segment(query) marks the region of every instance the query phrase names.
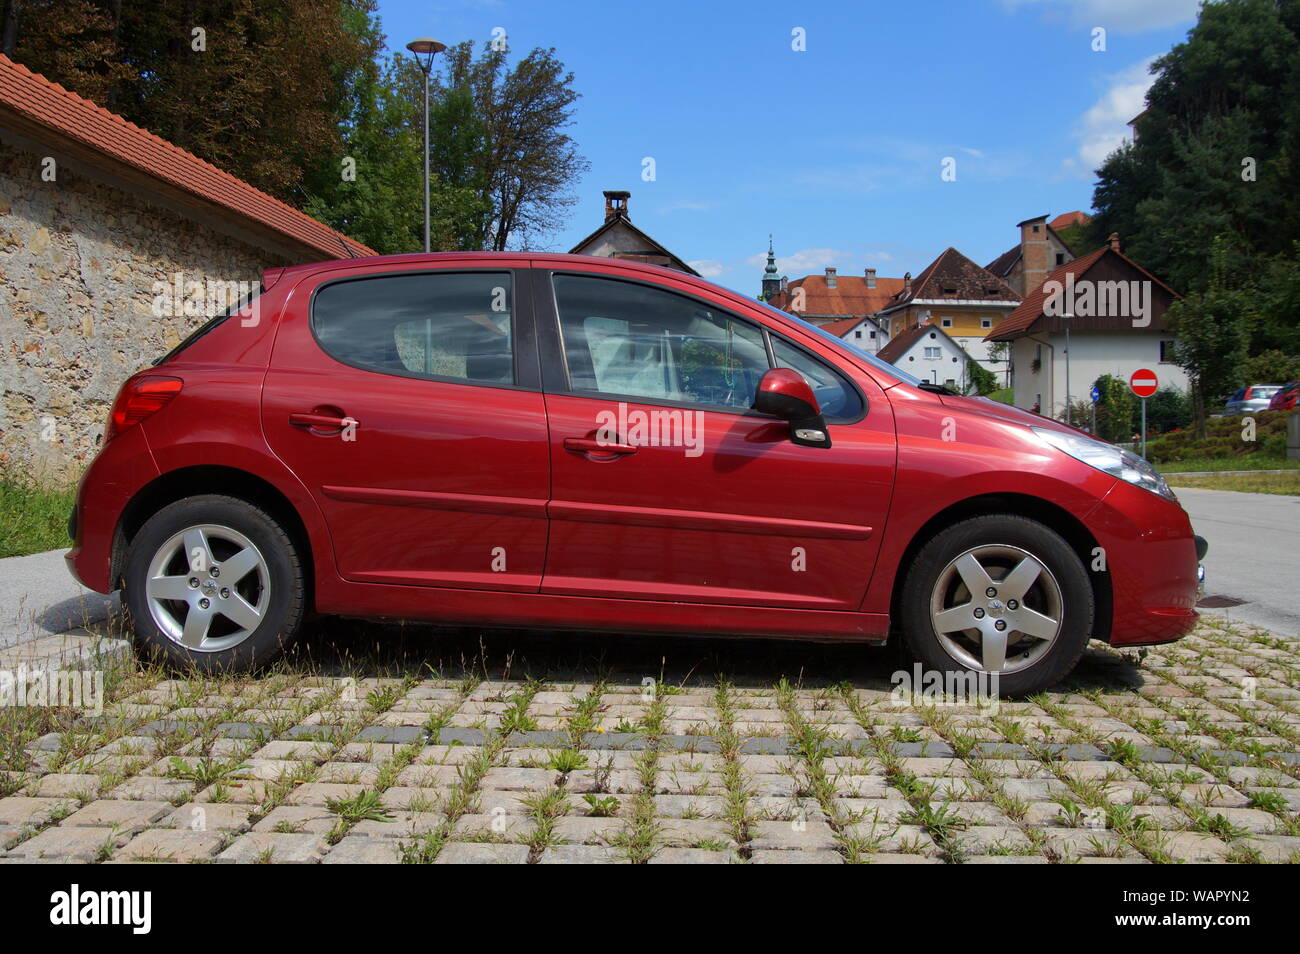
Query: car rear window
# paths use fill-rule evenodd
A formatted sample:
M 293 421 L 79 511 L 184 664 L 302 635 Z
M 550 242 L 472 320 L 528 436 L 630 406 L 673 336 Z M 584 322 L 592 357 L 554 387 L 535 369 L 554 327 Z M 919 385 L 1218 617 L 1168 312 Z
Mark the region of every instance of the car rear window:
M 154 367 L 172 360 L 199 340 L 212 332 L 230 318 L 252 307 L 263 291 L 262 284 L 258 282 L 250 294 L 245 295 L 228 308 L 215 316 L 195 330 L 170 351 L 151 362 Z
M 507 272 L 441 272 L 388 275 L 334 282 L 318 289 L 312 307 L 312 328 L 322 349 L 338 361 L 361 369 L 400 376 L 500 385 L 515 384 L 511 275 Z

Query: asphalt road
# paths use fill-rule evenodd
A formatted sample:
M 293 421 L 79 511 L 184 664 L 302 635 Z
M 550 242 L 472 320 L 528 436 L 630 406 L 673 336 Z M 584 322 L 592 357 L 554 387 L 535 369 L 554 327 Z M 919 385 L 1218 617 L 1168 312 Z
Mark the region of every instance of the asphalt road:
M 117 604 L 117 598 L 100 595 L 83 587 L 72 578 L 63 559 L 66 548 L 32 555 L 0 559 L 0 649 L 48 635 L 69 632 L 105 619 Z
M 1201 611 L 1222 613 L 1232 619 L 1263 627 L 1281 635 L 1300 638 L 1300 497 L 1177 487 L 1173 488 L 1190 515 L 1195 531 L 1210 543 L 1205 562 L 1207 596 L 1225 596 L 1247 601 L 1243 605 Z

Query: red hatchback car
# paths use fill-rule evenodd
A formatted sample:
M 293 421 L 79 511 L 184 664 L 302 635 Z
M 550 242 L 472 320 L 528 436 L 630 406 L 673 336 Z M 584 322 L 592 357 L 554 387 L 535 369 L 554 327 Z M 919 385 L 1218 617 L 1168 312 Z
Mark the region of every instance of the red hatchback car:
M 1001 692 L 1015 695 L 1052 685 L 1072 669 L 1090 636 L 1123 647 L 1176 640 L 1194 626 L 1201 542 L 1161 476 L 1142 459 L 1049 420 L 987 399 L 962 397 L 911 376 L 792 316 L 677 271 L 609 259 L 520 253 L 453 253 L 334 261 L 266 272 L 259 297 L 204 327 L 120 390 L 100 452 L 81 482 L 67 560 L 76 578 L 100 593 L 121 587 L 142 650 L 200 670 L 248 668 L 269 661 L 296 636 L 309 612 L 484 625 L 882 642 L 894 630 L 923 664 L 941 671 L 998 673 Z

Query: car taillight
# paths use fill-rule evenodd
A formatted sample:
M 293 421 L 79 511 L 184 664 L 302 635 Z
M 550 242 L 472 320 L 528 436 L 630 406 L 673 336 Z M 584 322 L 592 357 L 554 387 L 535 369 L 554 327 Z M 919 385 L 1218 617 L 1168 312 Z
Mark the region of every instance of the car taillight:
M 129 380 L 119 393 L 111 411 L 105 437 L 105 444 L 117 435 L 161 409 L 182 391 L 183 382 L 179 378 L 156 375 L 148 375 Z

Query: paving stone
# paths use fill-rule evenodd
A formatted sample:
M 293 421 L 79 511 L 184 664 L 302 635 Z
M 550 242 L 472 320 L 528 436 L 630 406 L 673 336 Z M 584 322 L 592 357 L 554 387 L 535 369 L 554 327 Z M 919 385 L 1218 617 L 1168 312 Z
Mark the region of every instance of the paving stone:
M 322 864 L 394 864 L 401 863 L 400 843 L 395 839 L 370 837 L 350 833 L 330 848 L 322 860 Z
M 121 783 L 108 794 L 108 798 L 147 801 L 160 801 L 175 803 L 187 799 L 195 793 L 196 787 L 194 782 L 187 780 L 160 778 L 145 776 L 138 776 Z
M 128 830 L 140 829 L 154 823 L 172 811 L 172 806 L 168 802 L 103 799 L 91 802 L 74 812 L 61 822 L 61 826 L 119 827 Z
M 670 848 L 659 849 L 649 860 L 647 864 L 730 864 L 739 862 L 738 856 L 732 851 L 719 851 L 688 848 Z
M 1008 864 L 1012 865 L 1025 864 L 1050 864 L 1049 858 L 1039 855 L 975 855 L 962 858 L 962 864 Z
M 0 799 L 0 825 L 17 828 L 24 826 L 42 826 L 48 824 L 57 814 L 64 814 L 76 808 L 77 803 L 71 799 L 59 797 L 38 797 L 14 795 Z
M 416 838 L 440 827 L 445 819 L 445 815 L 440 812 L 417 812 L 393 811 L 391 821 L 382 822 L 370 819 L 361 821 L 352 827 L 349 833 L 374 837 L 401 838 Z
M 672 847 L 694 848 L 717 845 L 730 847 L 733 843 L 729 824 L 719 820 L 695 820 L 663 819 L 658 822 L 661 826 L 659 838 L 662 844 Z
M 467 840 L 472 836 L 482 836 L 495 841 L 518 842 L 528 841 L 535 827 L 535 820 L 526 816 L 514 816 L 499 813 L 497 814 L 468 814 L 460 816 L 453 827 L 453 834 Z
M 780 850 L 776 849 L 766 850 L 759 849 L 752 852 L 749 859 L 749 864 L 844 864 L 844 859 L 838 852 L 831 850 L 797 849 Z
M 485 773 L 480 783 L 480 790 L 507 790 L 540 792 L 555 788 L 560 779 L 560 773 L 550 769 L 512 768 L 492 768 Z
M 245 831 L 249 826 L 248 820 L 252 810 L 248 806 L 223 803 L 202 803 L 192 802 L 176 808 L 158 822 L 159 827 L 203 831 Z
M 482 843 L 448 842 L 442 849 L 433 863 L 438 864 L 524 864 L 528 862 L 530 851 L 528 845 Z
M 1264 835 L 1249 837 L 1233 843 L 1257 851 L 1264 862 L 1300 864 L 1300 837 L 1279 835 Z
M 770 850 L 834 850 L 837 846 L 833 831 L 825 821 L 808 820 L 799 823 L 782 821 L 757 821 L 750 826 L 750 847 L 756 851 Z
M 365 786 L 318 782 L 310 782 L 297 787 L 288 798 L 289 804 L 321 807 L 325 807 L 330 801 L 351 799 L 367 790 Z
M 326 847 L 323 837 L 313 834 L 294 834 L 263 832 L 249 832 L 238 837 L 216 858 L 219 863 L 253 863 L 267 861 L 274 863 L 317 863 Z
M 583 844 L 606 844 L 626 828 L 627 821 L 617 818 L 565 817 L 556 820 L 554 830 L 555 838 L 561 842 Z
M 320 807 L 310 806 L 282 805 L 275 808 L 251 827 L 253 832 L 299 833 L 325 834 L 332 830 L 339 821 L 337 816 Z
M 29 794 L 39 797 L 83 797 L 92 798 L 100 793 L 103 783 L 101 776 L 93 774 L 49 774 L 40 778 L 31 789 Z
M 127 841 L 132 835 L 109 827 L 69 827 L 55 826 L 47 829 L 11 848 L 8 853 L 19 857 L 54 859 L 71 862 L 88 862 L 96 860 L 105 851 L 106 847 L 117 848 Z
M 186 830 L 157 828 L 143 831 L 114 854 L 114 860 L 135 862 L 144 861 L 168 861 L 182 863 L 208 860 L 220 849 L 226 836 L 221 833 Z
M 962 830 L 955 831 L 949 836 L 951 842 L 962 854 L 973 856 L 991 854 L 1002 854 L 1029 848 L 1031 843 L 1025 834 L 1017 827 L 974 825 Z
M 1185 862 L 1198 863 L 1221 861 L 1229 854 L 1230 850 L 1226 844 L 1211 835 L 1192 832 L 1162 832 L 1158 835 L 1163 838 L 1163 849 L 1174 858 Z
M 593 845 L 559 845 L 545 849 L 538 860 L 538 864 L 613 864 L 626 863 L 626 858 L 618 848 Z
M 859 856 L 859 860 L 863 863 L 874 864 L 942 864 L 943 860 L 931 856 L 915 854 L 893 853 L 869 853 Z

